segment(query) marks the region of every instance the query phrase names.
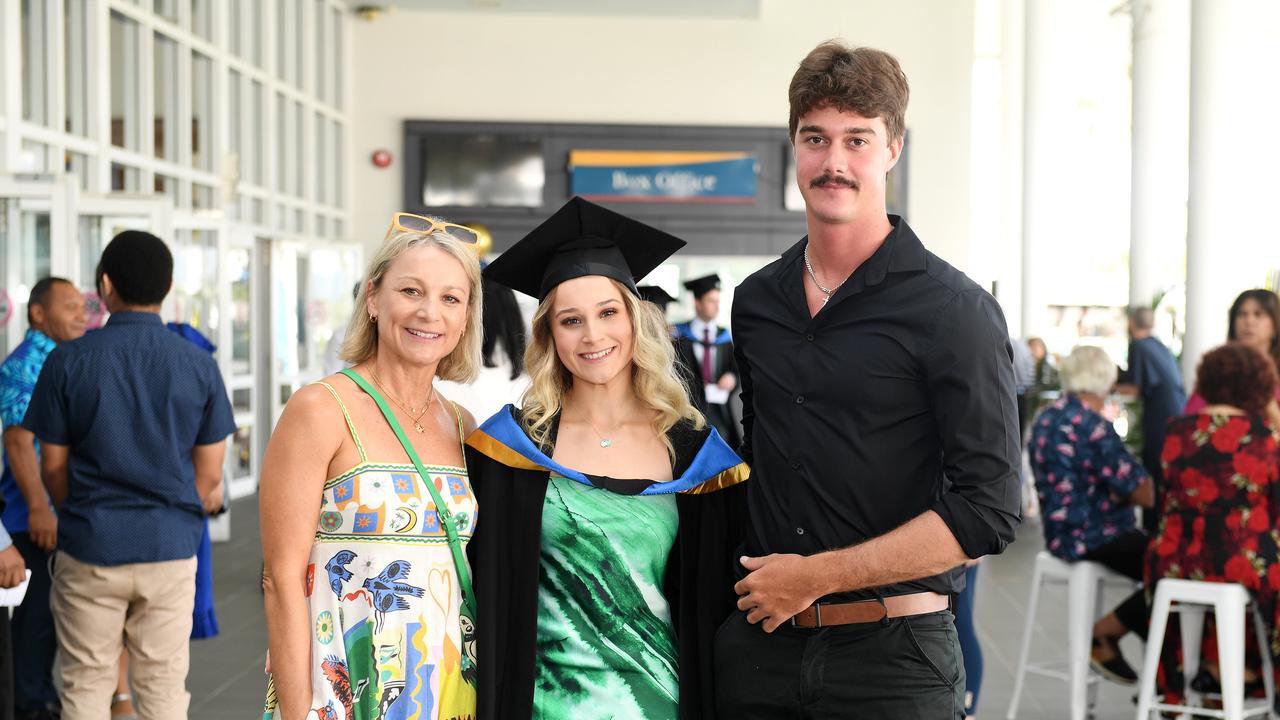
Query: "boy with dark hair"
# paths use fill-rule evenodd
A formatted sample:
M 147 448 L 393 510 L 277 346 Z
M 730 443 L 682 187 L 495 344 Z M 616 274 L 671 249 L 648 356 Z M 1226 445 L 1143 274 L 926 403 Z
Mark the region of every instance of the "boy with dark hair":
M 186 718 L 189 699 L 185 687 L 195 588 L 196 550 L 202 535 L 204 513 L 218 509 L 225 439 L 236 427 L 222 380 L 212 356 L 167 330 L 158 314 L 172 281 L 173 258 L 163 241 L 146 232 L 129 231 L 116 236 L 104 250 L 97 269 L 98 288 L 111 315 L 104 328 L 53 350 L 39 375 L 23 425 L 42 442 L 42 477 L 59 515 L 52 601 L 61 657 L 63 713 L 67 718 L 104 717 L 117 683 L 117 668 L 123 643 L 129 650 L 139 718 Z
M 744 408 L 742 456 L 753 468 L 748 488 L 749 531 L 737 612 L 722 625 L 716 643 L 717 704 L 723 718 L 817 717 L 906 719 L 963 717 L 965 677 L 948 597 L 962 589 L 966 560 L 1003 551 L 1019 522 L 1019 449 L 1011 350 L 1004 319 L 994 299 L 960 272 L 926 250 L 904 219 L 886 214 L 885 180 L 902 153 L 909 89 L 896 59 L 878 50 L 823 43 L 806 57 L 792 80 L 790 121 L 798 186 L 805 200 L 808 236 L 748 279 L 736 291 L 731 320 Z

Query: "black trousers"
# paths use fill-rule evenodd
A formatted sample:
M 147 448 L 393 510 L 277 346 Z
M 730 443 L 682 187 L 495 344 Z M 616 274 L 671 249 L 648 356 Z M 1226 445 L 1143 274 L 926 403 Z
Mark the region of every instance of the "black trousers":
M 1085 554 L 1081 559 L 1100 563 L 1114 571 L 1139 581 L 1143 581 L 1143 567 L 1148 538 L 1146 534 L 1137 530 L 1133 530 L 1117 537 L 1109 543 Z M 1113 610 L 1117 618 L 1127 629 L 1136 634 L 1145 641 L 1147 636 L 1150 620 L 1150 612 L 1144 589 L 1138 589 Z
M 965 674 L 952 612 L 940 612 L 875 622 L 816 629 L 795 628 L 786 623 L 770 634 L 747 622 L 745 613 L 734 612 L 719 629 L 715 642 L 715 693 L 719 716 L 739 720 L 863 719 L 870 720 L 956 720 L 964 717 Z
M 15 609 L 12 619 L 12 640 L 22 658 L 14 666 L 14 704 L 18 711 L 35 710 L 59 703 L 59 697 L 53 681 L 53 670 L 57 644 L 56 634 L 50 602 L 52 580 L 49 571 L 50 554 L 36 546 L 27 532 L 12 533 L 12 540 L 32 574 L 23 602 Z

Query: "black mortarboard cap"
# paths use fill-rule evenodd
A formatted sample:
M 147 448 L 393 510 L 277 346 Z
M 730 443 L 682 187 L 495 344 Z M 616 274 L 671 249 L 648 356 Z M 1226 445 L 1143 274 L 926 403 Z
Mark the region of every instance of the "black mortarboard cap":
M 720 279 L 718 274 L 711 274 L 701 277 L 692 279 L 683 283 L 684 287 L 692 292 L 695 298 L 699 298 L 703 295 L 712 290 L 716 290 L 720 289 Z
M 656 305 L 661 309 L 665 311 L 667 306 L 676 299 L 667 293 L 662 287 L 654 285 L 638 286 L 638 291 L 641 298 Z
M 575 196 L 545 221 L 488 265 L 483 272 L 484 277 L 541 300 L 560 283 L 582 276 L 599 275 L 617 280 L 638 295 L 636 280 L 644 277 L 683 246 L 685 242 L 669 234 Z

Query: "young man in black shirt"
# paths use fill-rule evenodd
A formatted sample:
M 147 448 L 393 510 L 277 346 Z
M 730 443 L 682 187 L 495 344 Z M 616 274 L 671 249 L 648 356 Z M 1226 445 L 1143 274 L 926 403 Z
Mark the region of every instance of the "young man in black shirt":
M 808 236 L 737 288 L 732 316 L 744 409 L 742 454 L 753 469 L 748 488 L 751 529 L 738 592 L 740 610 L 721 627 L 716 648 L 717 707 L 725 718 L 962 718 L 964 675 L 948 597 L 962 588 L 965 560 L 1003 551 L 1019 523 L 1018 426 L 1010 345 L 1002 313 L 991 295 L 926 249 L 904 220 L 886 213 L 885 182 L 902 151 L 908 84 L 896 59 L 880 51 L 825 42 L 804 58 L 790 85 L 790 130 L 796 161 L 796 180 L 806 203 Z

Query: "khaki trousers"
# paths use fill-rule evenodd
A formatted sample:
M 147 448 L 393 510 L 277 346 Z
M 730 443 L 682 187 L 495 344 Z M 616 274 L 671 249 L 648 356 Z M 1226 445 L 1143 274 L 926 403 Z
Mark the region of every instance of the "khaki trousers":
M 187 716 L 190 697 L 185 685 L 189 664 L 189 646 L 195 590 L 196 558 L 105 567 L 83 563 L 63 552 L 58 552 L 54 564 L 51 604 L 58 637 L 64 720 L 109 720 L 111 700 L 118 682 L 118 667 L 123 644 L 130 651 L 130 671 L 138 720 L 184 720 Z

